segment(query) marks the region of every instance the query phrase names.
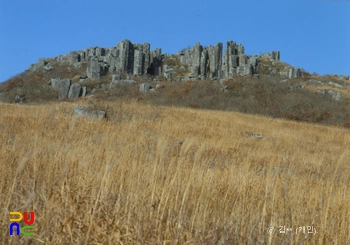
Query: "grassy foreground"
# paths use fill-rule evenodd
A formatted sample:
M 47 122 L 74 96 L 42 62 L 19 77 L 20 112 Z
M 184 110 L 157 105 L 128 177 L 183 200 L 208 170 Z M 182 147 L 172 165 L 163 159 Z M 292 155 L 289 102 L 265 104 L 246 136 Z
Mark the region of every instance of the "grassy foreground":
M 103 104 L 110 107 L 109 120 L 100 121 L 70 118 L 70 111 L 77 104 L 88 106 L 85 100 L 74 104 L 24 105 L 0 104 L 0 208 L 1 244 L 333 244 L 350 244 L 349 226 L 350 222 L 350 131 L 346 129 L 307 124 L 227 112 L 158 107 L 131 102 Z M 35 236 L 9 236 L 9 211 L 35 211 Z M 296 229 L 302 226 L 313 226 L 318 233 L 312 234 L 296 233 Z M 292 232 L 280 233 L 280 227 L 293 228 Z M 270 226 L 276 230 L 271 236 L 268 232 Z

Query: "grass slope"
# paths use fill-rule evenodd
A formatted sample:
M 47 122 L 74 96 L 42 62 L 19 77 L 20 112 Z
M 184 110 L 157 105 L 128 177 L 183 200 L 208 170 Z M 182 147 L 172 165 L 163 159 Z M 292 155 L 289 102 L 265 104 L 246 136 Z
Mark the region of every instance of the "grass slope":
M 229 112 L 151 106 L 137 103 L 105 102 L 101 107 L 110 107 L 110 120 L 100 121 L 70 118 L 70 114 L 73 104 L 24 105 L 0 104 L 0 165 L 1 169 L 0 188 L 1 226 L 0 241 L 4 244 L 121 244 L 349 244 L 350 177 L 350 134 L 348 129 L 308 124 Z M 8 231 L 10 211 L 35 211 L 35 237 L 9 237 Z M 296 227 L 313 225 L 318 234 L 295 234 Z M 279 226 L 292 227 L 294 232 L 279 234 Z M 277 230 L 273 235 L 269 235 L 267 230 L 271 226 Z M 74 104 L 88 105 L 87 101 L 81 100 Z

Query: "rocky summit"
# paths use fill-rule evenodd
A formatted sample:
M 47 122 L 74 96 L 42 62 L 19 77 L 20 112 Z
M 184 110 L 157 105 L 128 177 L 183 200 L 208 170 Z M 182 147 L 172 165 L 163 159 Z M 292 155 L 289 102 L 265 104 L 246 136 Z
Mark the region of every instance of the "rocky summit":
M 235 75 L 246 75 L 258 73 L 258 68 L 259 60 L 263 57 L 273 60 L 280 61 L 280 51 L 274 51 L 258 55 L 246 55 L 244 46 L 233 41 L 227 41 L 224 53 L 222 43 L 218 43 L 213 46 L 203 47 L 200 43 L 196 43 L 193 47 L 181 50 L 176 54 L 162 54 L 161 48 L 157 48 L 151 51 L 149 43 L 138 44 L 134 44 L 127 40 L 123 40 L 116 45 L 116 47 L 108 48 L 93 47 L 77 51 L 73 51 L 68 54 L 57 56 L 54 60 L 59 64 L 73 65 L 75 68 L 80 67 L 82 63 L 87 62 L 86 75 L 90 80 L 95 81 L 99 79 L 104 75 L 115 72 L 120 73 L 125 73 L 138 76 L 147 75 L 153 75 L 157 76 L 162 75 L 169 80 L 176 71 L 170 64 L 175 63 L 181 64 L 184 76 L 182 78 L 185 80 L 197 80 L 229 78 Z M 52 63 L 47 59 L 41 58 L 36 64 L 32 64 L 29 68 L 30 71 L 43 70 L 49 70 L 54 68 Z M 291 77 L 296 77 L 300 75 L 300 71 L 295 69 L 285 73 Z

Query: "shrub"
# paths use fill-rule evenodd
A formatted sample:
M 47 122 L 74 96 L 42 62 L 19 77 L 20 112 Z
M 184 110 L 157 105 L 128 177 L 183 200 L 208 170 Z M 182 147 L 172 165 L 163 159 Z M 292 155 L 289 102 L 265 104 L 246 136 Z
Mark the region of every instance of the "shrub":
M 7 82 L 7 86 L 5 88 L 5 92 L 6 92 L 18 87 L 22 87 L 23 86 L 23 82 L 22 78 L 18 77 L 15 77 L 11 79 Z

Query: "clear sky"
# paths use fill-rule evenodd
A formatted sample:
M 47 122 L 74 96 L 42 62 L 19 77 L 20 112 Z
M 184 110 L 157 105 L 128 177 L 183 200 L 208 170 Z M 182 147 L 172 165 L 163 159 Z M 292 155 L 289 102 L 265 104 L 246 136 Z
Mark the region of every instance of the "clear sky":
M 173 1 L 155 0 L 141 1 L 95 0 L 0 0 L 0 82 L 25 70 L 40 58 L 49 58 L 68 53 L 73 50 L 81 50 L 92 46 L 113 47 L 121 40 L 128 39 L 133 43 L 151 43 L 151 49 L 162 48 L 163 53 L 173 53 L 199 42 L 204 45 L 223 43 L 225 48 L 226 41 L 232 40 L 243 44 L 247 55 L 276 50 L 281 51 L 281 60 L 287 63 L 321 75 L 330 73 L 350 75 L 350 0 L 243 0 L 239 1 L 227 0 L 177 0 Z

